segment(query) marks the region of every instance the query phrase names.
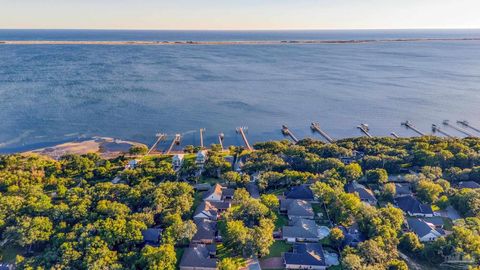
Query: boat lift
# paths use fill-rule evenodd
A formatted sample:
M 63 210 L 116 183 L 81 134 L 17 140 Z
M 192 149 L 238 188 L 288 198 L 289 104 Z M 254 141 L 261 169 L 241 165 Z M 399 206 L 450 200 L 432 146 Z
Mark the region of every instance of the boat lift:
M 299 140 L 296 137 L 289 129 L 286 125 L 283 125 L 282 128 L 282 134 L 285 136 L 289 136 L 296 144 Z
M 457 121 L 457 124 L 459 124 L 465 127 L 467 127 L 479 133 L 480 133 L 480 129 L 472 126 L 467 121 L 463 120 L 464 121 Z
M 166 152 L 167 156 L 172 151 L 174 146 L 176 145 L 180 145 L 181 139 L 181 134 L 176 134 L 175 137 L 172 142 L 170 146 Z
M 324 131 L 320 128 L 320 124 L 317 122 L 313 122 L 312 124 L 311 122 L 311 127 L 312 131 L 317 132 L 326 140 L 330 143 L 334 143 L 334 140 Z
M 417 129 L 411 122 L 407 120 L 407 121 L 401 123 L 401 125 L 407 127 L 405 128 L 410 129 L 412 130 L 421 136 L 425 136 L 427 135 L 423 132 Z

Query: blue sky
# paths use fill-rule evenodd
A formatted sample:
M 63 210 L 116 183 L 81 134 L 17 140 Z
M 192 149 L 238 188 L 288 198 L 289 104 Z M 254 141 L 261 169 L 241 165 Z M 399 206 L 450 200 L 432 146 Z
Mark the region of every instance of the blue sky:
M 480 28 L 480 0 L 167 0 L 0 0 L 0 28 L 27 28 L 52 29 L 56 28 L 79 29 L 256 29 L 389 29 L 426 28 Z

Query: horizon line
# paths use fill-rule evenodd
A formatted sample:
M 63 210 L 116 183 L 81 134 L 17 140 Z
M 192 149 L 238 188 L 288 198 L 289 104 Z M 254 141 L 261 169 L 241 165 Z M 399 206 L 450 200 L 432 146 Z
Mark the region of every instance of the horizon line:
M 4 28 L 0 27 L 0 31 L 3 30 L 44 30 L 53 31 L 57 30 L 61 31 L 62 30 L 83 31 L 87 30 L 92 31 L 233 31 L 231 32 L 239 31 L 237 32 L 246 31 L 378 31 L 387 30 L 394 31 L 417 30 L 480 30 L 480 27 L 470 27 L 472 28 L 458 27 L 447 28 L 441 27 L 430 27 L 396 28 L 247 28 L 243 29 L 229 28 L 207 28 L 203 29 L 193 28 L 178 28 L 174 29 L 172 28 L 168 29 L 156 28 L 148 29 L 150 28 Z

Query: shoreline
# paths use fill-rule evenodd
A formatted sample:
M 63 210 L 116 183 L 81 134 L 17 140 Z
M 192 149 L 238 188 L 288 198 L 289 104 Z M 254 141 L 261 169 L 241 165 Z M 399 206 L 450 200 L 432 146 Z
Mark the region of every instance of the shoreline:
M 476 38 L 409 38 L 387 39 L 370 39 L 348 40 L 279 40 L 235 41 L 84 41 L 38 40 L 0 40 L 0 45 L 94 45 L 117 46 L 125 45 L 148 46 L 161 46 L 184 45 L 291 45 L 314 44 L 354 44 L 377 43 L 404 42 L 430 42 L 453 41 L 480 41 L 480 37 Z

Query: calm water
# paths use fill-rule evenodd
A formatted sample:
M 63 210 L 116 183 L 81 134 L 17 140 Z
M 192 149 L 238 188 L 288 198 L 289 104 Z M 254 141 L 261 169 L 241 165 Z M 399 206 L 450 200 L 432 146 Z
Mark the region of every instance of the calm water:
M 99 135 L 152 143 L 156 132 L 184 133 L 184 144 L 199 143 L 198 128 L 206 128 L 207 142 L 214 142 L 218 133 L 222 131 L 226 134 L 226 144 L 241 144 L 241 138 L 234 133 L 237 126 L 249 126 L 248 137 L 254 141 L 282 138 L 279 130 L 282 124 L 287 124 L 298 137 L 312 136 L 308 125 L 316 120 L 335 138 L 361 135 L 355 127 L 364 122 L 370 124 L 372 135 L 387 135 L 393 131 L 402 136 L 416 135 L 402 128 L 399 122 L 410 119 L 423 131 L 430 131 L 431 123 L 440 123 L 443 119 L 466 120 L 480 127 L 480 41 L 444 41 L 439 42 L 380 43 L 358 44 L 199 46 L 170 46 L 16 45 L 0 45 L 0 152 L 8 152 Z M 480 37 L 480 31 L 357 31 L 257 32 L 141 31 L 29 31 L 0 30 L 0 40 L 257 40 L 324 39 L 333 40 L 436 37 L 449 38 Z M 447 128 L 453 135 L 462 135 Z

